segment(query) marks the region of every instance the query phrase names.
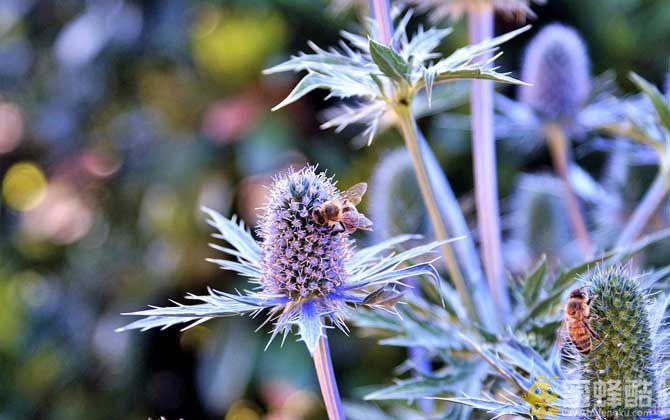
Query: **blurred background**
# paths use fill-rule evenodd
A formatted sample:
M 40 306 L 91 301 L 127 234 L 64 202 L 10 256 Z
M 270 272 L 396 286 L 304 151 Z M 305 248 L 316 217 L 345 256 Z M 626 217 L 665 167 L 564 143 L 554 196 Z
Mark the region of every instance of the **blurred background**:
M 119 314 L 213 287 L 229 291 L 245 282 L 203 261 L 217 252 L 207 247 L 210 232 L 199 209 L 202 204 L 255 225 L 255 209 L 263 204 L 268 177 L 287 166 L 314 163 L 336 175 L 343 186 L 369 179 L 381 157 L 402 144 L 398 135 L 390 129 L 367 148 L 352 141 L 356 130 L 339 133 L 318 130 L 322 114 L 329 105 L 318 92 L 274 114 L 269 109 L 288 93 L 297 79 L 291 75 L 263 77 L 260 70 L 306 48 L 309 39 L 324 47 L 337 43 L 339 29 L 358 30 L 366 2 L 311 0 L 167 1 L 71 0 L 0 0 L 0 373 L 0 419 L 229 419 L 313 419 L 325 417 L 311 361 L 303 343 L 272 344 L 266 352 L 267 328 L 254 333 L 258 320 L 239 318 L 212 321 L 181 334 L 176 327 L 166 331 L 115 333 L 126 321 Z M 670 2 L 663 0 L 549 0 L 546 5 L 535 7 L 534 29 L 504 46 L 501 68 L 517 71 L 524 45 L 545 23 L 558 21 L 574 26 L 584 36 L 592 58 L 593 75 L 612 68 L 623 91 L 633 90 L 625 76 L 630 69 L 661 86 L 670 56 Z M 358 399 L 372 385 L 387 383 L 406 356 L 402 348 L 377 346 L 376 340 L 354 329 L 351 338 L 332 333 L 333 357 L 343 398 Z M 467 213 L 472 217 L 472 175 L 468 132 L 436 116 L 420 121 Z M 551 165 L 545 149 L 521 156 L 519 149 L 501 144 L 499 156 L 500 189 L 504 213 L 510 212 L 509 200 L 522 172 L 547 169 Z M 467 35 L 461 22 L 442 48 L 445 53 L 465 44 Z M 595 177 L 602 171 L 604 159 L 594 152 L 579 160 Z M 499 34 L 520 25 L 514 18 L 499 16 L 496 24 Z M 466 99 L 451 111 L 468 112 Z M 640 176 L 651 178 L 655 169 L 651 167 Z M 428 19 L 420 14 L 412 25 Z M 514 97 L 513 88 L 500 90 Z

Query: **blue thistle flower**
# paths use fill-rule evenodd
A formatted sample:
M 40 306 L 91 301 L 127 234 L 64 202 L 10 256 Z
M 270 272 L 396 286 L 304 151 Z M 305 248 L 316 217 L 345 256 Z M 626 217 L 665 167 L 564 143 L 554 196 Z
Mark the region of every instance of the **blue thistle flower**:
M 118 330 L 163 328 L 182 323 L 188 323 L 186 329 L 216 317 L 247 314 L 256 315 L 266 310 L 269 316 L 265 323 L 274 321 L 271 341 L 280 334 L 285 338 L 294 326 L 298 326 L 298 334 L 310 352 L 314 352 L 327 322 L 346 332 L 344 320 L 349 305 L 377 306 L 375 302 L 367 297 L 385 287 L 394 288 L 402 285 L 402 280 L 421 275 L 426 275 L 436 280 L 439 275 L 430 263 L 412 264 L 411 260 L 430 252 L 441 244 L 436 242 L 410 249 L 396 254 L 379 255 L 390 248 L 416 237 L 412 235 L 399 236 L 370 247 L 356 251 L 349 233 L 318 225 L 312 219 L 311 210 L 323 203 L 341 197 L 331 178 L 310 166 L 297 171 L 291 170 L 277 176 L 269 190 L 269 201 L 260 217 L 257 232 L 262 240 L 259 244 L 236 218 L 227 219 L 211 209 L 202 209 L 210 218 L 207 222 L 219 231 L 213 237 L 227 241 L 231 247 L 210 244 L 214 248 L 234 257 L 238 260 L 214 259 L 207 260 L 246 277 L 256 286 L 253 290 L 231 293 L 210 289 L 208 295 L 200 296 L 190 294 L 185 298 L 203 303 L 167 307 L 157 307 L 127 314 L 145 317 Z
M 541 30 L 531 41 L 526 50 L 523 61 L 521 73 L 521 79 L 530 84 L 520 86 L 520 100 L 533 108 L 544 118 L 552 121 L 575 117 L 585 103 L 591 90 L 590 63 L 585 44 L 577 32 L 570 27 L 559 24 L 550 24 Z

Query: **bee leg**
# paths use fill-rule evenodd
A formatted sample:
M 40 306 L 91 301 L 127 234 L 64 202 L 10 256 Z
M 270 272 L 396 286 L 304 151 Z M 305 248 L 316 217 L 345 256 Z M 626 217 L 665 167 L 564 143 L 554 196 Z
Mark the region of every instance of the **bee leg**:
M 592 302 L 596 297 L 597 299 L 597 295 L 594 295 L 589 297 L 586 303 L 590 306 Z
M 596 333 L 588 323 L 584 323 L 584 324 L 591 335 L 592 337 L 601 342 L 602 342 L 602 338 Z
M 334 224 L 332 228 L 331 232 L 336 233 L 341 233 L 345 232 L 345 229 L 341 222 L 337 222 L 339 223 Z

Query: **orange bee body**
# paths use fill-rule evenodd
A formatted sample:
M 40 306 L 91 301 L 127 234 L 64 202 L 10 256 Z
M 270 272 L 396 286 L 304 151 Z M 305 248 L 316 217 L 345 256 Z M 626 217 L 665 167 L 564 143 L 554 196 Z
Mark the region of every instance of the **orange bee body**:
M 372 222 L 362 214 L 357 211 L 355 206 L 360 202 L 367 189 L 367 183 L 358 183 L 343 193 L 341 198 L 325 202 L 318 207 L 312 210 L 312 217 L 315 223 L 322 226 L 326 225 L 335 227 L 339 227 L 339 231 L 345 231 L 349 233 L 354 233 L 357 229 L 366 230 L 371 230 Z
M 590 315 L 590 305 L 593 298 L 588 296 L 582 289 L 575 289 L 571 291 L 570 296 L 565 308 L 565 314 L 564 323 L 569 338 L 579 352 L 583 354 L 588 354 L 592 349 L 592 338 L 600 339 L 598 335 L 591 327 L 589 323 Z

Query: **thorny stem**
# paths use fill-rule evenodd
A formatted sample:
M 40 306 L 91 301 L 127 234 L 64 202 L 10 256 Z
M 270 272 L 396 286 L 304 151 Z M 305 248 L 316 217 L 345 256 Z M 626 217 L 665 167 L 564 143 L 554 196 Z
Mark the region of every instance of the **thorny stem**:
M 666 164 L 662 164 L 656 177 L 624 228 L 617 241 L 616 247 L 622 247 L 631 244 L 640 234 L 670 189 L 670 167 Z
M 313 354 L 313 359 L 324 403 L 326 408 L 329 420 L 345 420 L 343 412 L 342 405 L 336 381 L 332 364 L 327 336 L 324 334 L 319 340 L 318 344 Z
M 471 96 L 472 140 L 476 209 L 480 236 L 482 261 L 500 324 L 504 325 L 510 313 L 510 303 L 506 284 L 501 240 L 494 137 L 493 132 L 493 82 L 484 80 L 473 80 L 471 84 Z M 474 5 L 468 12 L 468 23 L 471 45 L 482 42 L 493 37 L 493 5 Z M 483 61 L 490 57 L 482 57 Z
M 569 175 L 569 153 L 567 141 L 563 130 L 557 123 L 549 123 L 545 128 L 550 152 L 554 168 L 557 172 L 561 180 L 564 190 L 568 215 L 574 231 L 575 236 L 582 251 L 588 259 L 593 256 L 594 250 L 580 206 L 579 201 L 572 187 Z
M 444 222 L 441 217 L 434 190 L 430 181 L 419 143 L 416 123 L 409 106 L 400 104 L 395 107 L 401 132 L 413 163 L 414 169 L 423 199 L 427 209 L 438 241 L 446 241 L 449 237 Z M 444 243 L 440 248 L 447 269 L 461 300 L 472 319 L 478 319 L 476 311 L 450 244 Z

